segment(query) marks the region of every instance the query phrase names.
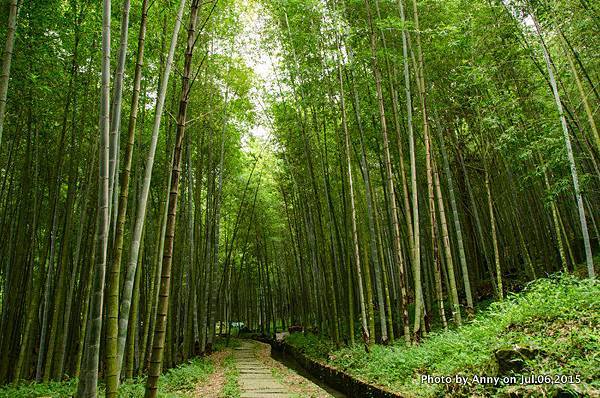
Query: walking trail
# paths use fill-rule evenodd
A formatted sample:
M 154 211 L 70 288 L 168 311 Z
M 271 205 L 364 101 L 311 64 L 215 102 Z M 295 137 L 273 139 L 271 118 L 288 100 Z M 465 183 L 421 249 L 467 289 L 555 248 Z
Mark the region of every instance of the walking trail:
M 239 378 L 238 380 L 241 392 L 241 398 L 254 398 L 271 397 L 275 398 L 286 397 L 292 397 L 289 393 L 289 389 L 277 381 L 273 375 L 271 369 L 259 360 L 255 352 L 256 345 L 250 342 L 244 341 L 241 346 L 234 349 L 234 356 L 239 373 Z
M 209 378 L 198 385 L 194 392 L 193 397 L 212 398 L 230 398 L 234 397 L 245 398 L 332 398 L 343 397 L 343 395 L 332 395 L 321 387 L 275 359 L 271 358 L 271 349 L 270 345 L 250 340 L 238 340 L 237 347 L 223 349 L 212 354 L 211 359 L 216 368 Z M 232 381 L 235 387 L 230 386 Z

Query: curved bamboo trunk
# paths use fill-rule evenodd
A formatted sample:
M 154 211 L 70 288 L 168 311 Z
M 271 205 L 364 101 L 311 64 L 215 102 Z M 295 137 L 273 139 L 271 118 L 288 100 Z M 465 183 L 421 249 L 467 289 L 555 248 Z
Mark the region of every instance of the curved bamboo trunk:
M 181 96 L 177 121 L 177 129 L 171 175 L 171 180 L 169 196 L 169 206 L 167 216 L 167 221 L 161 278 L 153 343 L 145 395 L 146 398 L 156 398 L 158 391 L 158 381 L 162 367 L 167 321 L 167 315 L 169 308 L 169 300 L 171 272 L 173 253 L 179 184 L 181 169 L 182 147 L 186 126 L 186 117 L 191 83 L 190 79 L 193 53 L 196 41 L 196 27 L 198 19 L 198 13 L 201 0 L 192 0 L 184 65 L 182 80 Z
M 532 15 L 535 27 L 541 43 L 552 90 L 561 123 L 572 179 L 582 233 L 583 237 L 587 269 L 589 278 L 594 278 L 595 274 L 592 254 L 588 228 L 582 196 L 579 184 L 579 179 L 569 133 L 556 81 L 552 67 L 551 59 L 547 48 L 542 36 L 541 29 L 536 18 Z
M 589 102 L 584 88 L 570 50 L 565 36 L 560 28 L 558 28 L 568 62 L 574 78 L 588 121 L 593 138 L 599 152 L 600 154 L 600 135 L 597 128 L 594 117 L 592 108 Z
M 123 355 L 127 333 L 132 296 L 143 230 L 145 222 L 147 204 L 154 161 L 168 84 L 179 32 L 181 25 L 181 21 L 186 0 L 180 0 L 169 51 L 159 90 L 159 94 L 157 99 L 155 115 L 151 140 L 149 152 L 146 161 L 142 191 L 139 197 L 139 202 L 137 206 L 135 222 L 131 241 L 130 254 L 126 268 L 126 272 L 123 290 L 121 300 L 119 326 L 119 340 L 122 342 L 117 345 L 120 349 L 119 362 L 122 364 Z

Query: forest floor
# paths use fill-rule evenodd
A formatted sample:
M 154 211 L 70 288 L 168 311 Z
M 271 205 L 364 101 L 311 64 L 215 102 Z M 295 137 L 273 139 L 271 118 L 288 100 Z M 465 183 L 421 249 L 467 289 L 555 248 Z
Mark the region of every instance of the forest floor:
M 400 340 L 387 346 L 375 345 L 367 354 L 362 344 L 337 350 L 332 342 L 319 335 L 295 333 L 285 340 L 313 359 L 343 371 L 356 378 L 406 397 L 445 397 L 449 396 L 492 397 L 566 397 L 575 396 L 600 397 L 600 283 L 589 279 L 583 280 L 570 276 L 556 276 L 530 283 L 522 293 L 509 295 L 504 301 L 493 303 L 472 320 L 457 328 L 432 332 L 417 345 L 407 346 Z
M 164 372 L 159 381 L 159 398 L 180 398 L 203 397 L 203 395 L 197 395 L 196 391 L 202 386 L 209 382 L 209 378 L 215 371 L 218 359 L 226 353 L 226 349 L 220 350 L 207 357 L 197 357 Z M 0 388 L 0 398 L 62 398 L 73 397 L 76 393 L 78 381 L 77 377 L 62 381 L 51 381 L 47 383 L 39 383 L 25 381 L 17 385 L 7 385 Z M 139 377 L 122 383 L 119 389 L 119 398 L 140 398 L 144 396 L 146 377 Z M 98 391 L 98 397 L 104 397 L 105 393 L 104 386 L 101 382 Z M 235 394 L 229 397 L 235 398 Z
M 197 397 L 216 398 L 235 398 L 240 396 L 236 393 L 235 380 L 232 374 L 229 357 L 232 353 L 232 348 L 239 344 L 236 340 L 232 340 L 228 348 L 223 341 L 217 340 L 216 351 L 205 357 L 197 357 L 164 372 L 159 381 L 159 398 L 193 398 Z M 75 396 L 77 388 L 77 377 L 62 381 L 51 381 L 45 384 L 25 381 L 17 385 L 7 385 L 0 388 L 0 398 L 63 398 Z M 144 396 L 145 388 L 145 376 L 123 382 L 119 390 L 119 398 L 140 398 Z M 100 397 L 104 396 L 104 385 L 100 383 L 98 392 Z
M 250 340 L 240 340 L 232 338 L 227 346 L 222 340 L 217 342 L 215 352 L 208 356 L 196 358 L 167 371 L 160 377 L 159 398 L 248 398 L 263 397 L 266 392 L 270 398 L 328 398 L 332 396 L 315 384 L 279 362 L 270 357 L 270 345 Z M 77 378 L 64 381 L 44 383 L 24 382 L 16 386 L 5 386 L 0 389 L 0 398 L 64 398 L 73 396 L 77 388 Z M 118 393 L 121 398 L 140 398 L 144 396 L 145 377 L 123 382 Z M 104 386 L 100 384 L 99 396 L 104 397 Z
M 459 328 L 432 332 L 417 345 L 407 346 L 399 339 L 389 346 L 374 345 L 367 354 L 361 344 L 338 349 L 326 338 L 312 334 L 293 334 L 285 339 L 309 357 L 345 372 L 355 378 L 407 397 L 439 397 L 446 396 L 499 397 L 577 396 L 600 397 L 600 282 L 571 276 L 556 276 L 531 282 L 520 294 L 511 294 L 503 301 L 493 303 Z M 330 393 L 271 357 L 269 345 L 249 340 L 232 339 L 226 344 L 220 339 L 215 346 L 217 350 L 209 356 L 196 358 L 167 371 L 160 378 L 159 397 L 164 398 L 243 398 L 262 397 L 261 392 L 270 391 L 272 397 L 309 398 L 333 397 Z M 38 383 L 24 383 L 0 388 L 0 398 L 69 397 L 76 393 L 77 379 L 62 382 Z M 122 383 L 119 397 L 132 398 L 144 396 L 144 377 Z M 100 385 L 100 397 L 105 392 Z

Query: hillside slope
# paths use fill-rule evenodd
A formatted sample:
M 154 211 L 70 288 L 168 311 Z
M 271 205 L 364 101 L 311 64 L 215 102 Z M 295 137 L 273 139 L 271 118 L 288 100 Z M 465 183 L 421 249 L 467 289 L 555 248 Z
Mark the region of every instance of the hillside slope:
M 432 333 L 418 345 L 407 347 L 402 341 L 389 346 L 374 345 L 368 354 L 361 345 L 335 350 L 332 344 L 313 335 L 293 334 L 287 341 L 311 357 L 348 373 L 364 381 L 379 385 L 409 397 L 462 396 L 485 396 L 508 397 L 535 396 L 600 396 L 600 283 L 592 280 L 582 280 L 569 276 L 557 276 L 532 283 L 521 293 L 509 296 L 505 301 L 494 303 L 469 323 L 454 330 Z

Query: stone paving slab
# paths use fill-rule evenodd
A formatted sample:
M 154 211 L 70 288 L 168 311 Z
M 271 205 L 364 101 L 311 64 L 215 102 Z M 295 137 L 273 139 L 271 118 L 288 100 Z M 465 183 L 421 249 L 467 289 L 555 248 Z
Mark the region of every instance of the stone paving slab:
M 287 398 L 292 397 L 288 389 L 274 378 L 270 369 L 264 364 L 257 359 L 254 350 L 255 345 L 250 342 L 243 341 L 241 346 L 235 349 L 233 353 L 236 361 L 236 366 L 239 371 L 239 384 L 241 392 L 241 398 Z

